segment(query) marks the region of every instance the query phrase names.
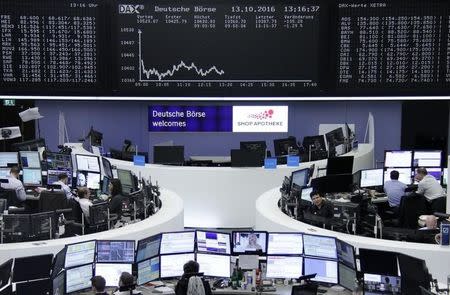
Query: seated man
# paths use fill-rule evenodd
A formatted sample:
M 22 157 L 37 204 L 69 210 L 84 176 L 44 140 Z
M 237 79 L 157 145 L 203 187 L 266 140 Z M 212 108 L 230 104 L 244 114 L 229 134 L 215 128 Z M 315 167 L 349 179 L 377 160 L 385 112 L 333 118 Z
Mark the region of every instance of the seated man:
M 86 187 L 80 187 L 77 192 L 78 196 L 78 201 L 83 212 L 87 219 L 89 219 L 89 207 L 93 205 L 92 201 L 88 198 L 90 198 L 90 190 Z
M 64 192 L 67 199 L 72 199 L 76 197 L 72 194 L 70 187 L 67 185 L 69 179 L 67 174 L 66 173 L 62 173 L 58 175 L 58 181 L 54 182 L 54 184 L 62 186 L 61 187 L 61 188 Z
M 183 265 L 183 270 L 184 272 L 181 278 L 177 284 L 175 290 L 175 295 L 182 295 L 201 294 L 210 295 L 212 294 L 209 283 L 205 281 L 200 277 L 198 276 L 199 268 L 200 268 L 198 263 L 194 261 L 189 261 Z
M 321 192 L 316 191 L 312 191 L 310 195 L 312 202 L 311 206 L 308 208 L 308 212 L 315 215 L 327 218 L 332 218 L 334 214 L 332 204 L 327 201 L 326 200 Z
M 10 174 L 11 175 L 7 176 L 8 182 L 9 183 L 1 183 L 0 186 L 4 189 L 6 189 L 15 190 L 17 198 L 18 203 L 22 203 L 26 200 L 26 196 L 25 189 L 23 184 L 19 179 L 20 170 L 18 166 L 13 166 L 10 170 Z
M 394 209 L 395 212 L 398 213 L 398 209 L 402 198 L 405 194 L 406 184 L 403 183 L 398 180 L 399 178 L 399 172 L 396 170 L 394 170 L 390 172 L 390 180 L 386 181 L 384 185 L 384 190 L 388 198 L 389 206 Z
M 438 198 L 445 196 L 444 191 L 440 184 L 432 175 L 428 175 L 426 168 L 417 168 L 415 178 L 419 182 L 418 185 L 417 194 L 424 195 L 426 199 L 430 202 Z
M 106 283 L 105 279 L 101 276 L 95 276 L 91 279 L 92 287 L 92 291 L 96 293 L 93 294 L 98 295 L 108 295 L 108 294 L 105 290 Z
M 141 293 L 135 290 L 135 287 L 134 278 L 131 274 L 127 272 L 123 272 L 120 277 L 119 282 L 119 290 L 113 293 L 113 295 L 140 295 Z

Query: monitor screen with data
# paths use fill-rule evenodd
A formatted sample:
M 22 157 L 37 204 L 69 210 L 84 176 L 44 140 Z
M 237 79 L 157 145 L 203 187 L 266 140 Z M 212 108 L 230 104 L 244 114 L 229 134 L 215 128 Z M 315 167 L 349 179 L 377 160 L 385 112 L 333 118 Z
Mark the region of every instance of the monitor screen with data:
M 310 195 L 313 191 L 313 187 L 304 187 L 303 189 L 302 187 L 301 194 L 301 199 L 305 201 L 311 202 L 311 197 Z
M 46 158 L 47 168 L 50 169 L 58 170 L 63 169 L 68 169 L 72 170 L 72 158 L 71 154 L 60 153 L 46 152 Z
M 355 250 L 353 246 L 349 244 L 337 239 L 336 242 L 338 260 L 348 266 L 354 269 L 356 269 L 355 260 Z
M 135 240 L 124 241 L 98 240 L 97 243 L 97 262 L 120 263 L 134 263 L 135 244 Z
M 385 151 L 385 158 L 384 167 L 411 167 L 412 163 L 412 151 Z
M 172 254 L 179 253 L 194 252 L 195 231 L 189 232 L 181 232 L 167 233 L 163 233 L 161 239 L 160 254 Z
M 141 240 L 138 241 L 136 260 L 137 262 L 150 258 L 154 256 L 159 255 L 159 252 L 161 240 L 161 236 L 160 235 L 157 235 Z
M 118 282 L 121 275 L 124 272 L 132 273 L 132 264 L 114 263 L 97 263 L 95 266 L 95 275 L 104 277 L 106 282 L 106 286 L 118 286 Z
M 9 174 L 10 176 L 10 168 L 0 168 L 0 178 L 6 178 Z
M 41 168 L 39 152 L 35 151 L 21 151 L 19 152 L 21 165 L 24 168 Z
M 18 163 L 18 153 L 16 152 L 0 152 L 0 167 L 8 167 L 8 163 L 10 165 L 17 165 Z
M 309 177 L 309 169 L 307 168 L 305 169 L 303 169 L 292 172 L 291 179 L 291 188 L 294 184 L 300 187 L 303 187 L 308 185 Z
M 145 284 L 145 283 L 159 279 L 160 273 L 160 260 L 159 255 L 155 257 L 142 261 L 137 264 L 137 272 L 138 270 L 137 279 L 137 284 L 140 285 Z
M 186 254 L 160 255 L 160 278 L 166 278 L 181 277 L 183 274 L 183 267 L 185 263 L 191 260 L 195 260 L 195 256 L 194 253 L 190 253 Z
M 221 277 L 228 278 L 231 276 L 230 269 L 230 256 L 226 255 L 221 255 L 201 253 L 197 253 L 196 258 L 197 262 L 199 263 L 200 267 L 199 271 L 205 274 L 205 276 L 214 277 Z
M 89 241 L 80 243 L 68 245 L 67 248 L 65 260 L 65 268 L 86 264 L 94 262 L 95 251 L 96 245 L 96 241 Z
M 100 173 L 101 172 L 100 167 L 99 157 L 98 156 L 88 155 L 82 155 L 78 154 L 76 155 L 75 155 L 77 166 L 77 170 L 80 171 L 84 171 Z
M 69 293 L 89 289 L 91 288 L 91 279 L 93 276 L 93 264 L 84 265 L 66 270 L 66 293 Z
M 267 256 L 267 263 L 266 278 L 299 278 L 302 274 L 303 257 L 283 256 Z
M 414 151 L 413 160 L 413 166 L 416 167 L 441 167 L 441 158 L 442 152 L 440 151 Z
M 41 169 L 31 168 L 23 168 L 23 182 L 24 186 L 41 186 L 42 184 L 42 173 Z
M 379 186 L 383 186 L 383 169 L 381 168 L 379 169 L 371 169 L 361 170 L 360 177 L 360 187 L 363 188 L 374 187 Z
M 231 254 L 231 249 L 230 245 L 231 243 L 230 234 L 226 233 L 213 232 L 205 231 L 196 231 L 197 239 L 197 250 L 200 252 L 205 252 L 221 254 Z
M 389 169 L 385 169 L 387 170 L 384 172 L 384 183 L 387 181 L 391 180 L 390 177 L 390 172 L 394 170 L 398 171 L 399 173 L 399 181 L 405 184 L 411 184 L 412 182 L 412 176 L 413 170 L 412 172 L 411 168 L 393 168 Z
M 101 174 L 99 173 L 90 172 L 82 171 L 78 171 L 77 176 L 77 186 L 82 187 L 86 186 L 88 188 L 93 190 L 97 190 L 100 189 L 100 184 Z
M 48 169 L 47 172 L 47 184 L 49 185 L 53 184 L 58 181 L 58 176 L 61 174 L 66 174 L 68 177 L 68 186 L 72 187 L 72 171 L 68 169 L 62 169 L 56 170 L 52 169 Z
M 337 259 L 336 241 L 334 237 L 319 236 L 313 235 L 309 235 L 303 234 L 304 251 L 304 255 L 309 256 L 313 256 L 327 258 L 332 258 Z
M 364 295 L 377 295 L 381 294 L 388 295 L 401 295 L 401 278 L 396 276 L 389 276 L 385 275 L 364 273 Z
M 254 253 L 262 254 L 266 253 L 267 232 L 259 232 L 243 231 L 238 232 L 232 232 L 233 246 L 233 253 L 237 254 Z
M 268 233 L 268 244 L 267 255 L 299 255 L 303 254 L 303 235 L 300 233 Z
M 304 275 L 316 274 L 316 277 L 310 280 L 314 281 L 326 283 L 337 284 L 338 282 L 338 265 L 337 261 L 317 259 L 313 258 L 304 258 Z
M 356 270 L 349 267 L 341 263 L 338 264 L 339 272 L 339 285 L 340 285 L 349 290 L 353 291 L 355 287 L 357 277 L 356 274 Z

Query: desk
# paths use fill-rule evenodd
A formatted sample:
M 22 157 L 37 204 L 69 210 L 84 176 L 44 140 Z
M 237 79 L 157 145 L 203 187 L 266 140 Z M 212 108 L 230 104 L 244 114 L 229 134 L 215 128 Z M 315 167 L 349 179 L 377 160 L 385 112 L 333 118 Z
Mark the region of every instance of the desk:
M 332 236 L 344 241 L 358 248 L 362 248 L 398 252 L 413 256 L 425 260 L 431 274 L 440 282 L 447 282 L 447 277 L 450 273 L 450 247 L 429 244 L 405 242 L 385 240 L 346 234 L 320 228 L 295 220 L 286 215 L 280 211 L 277 204 L 280 197 L 279 187 L 270 190 L 262 194 L 256 201 L 256 209 L 255 230 L 262 230 L 272 232 L 301 232 L 319 235 Z

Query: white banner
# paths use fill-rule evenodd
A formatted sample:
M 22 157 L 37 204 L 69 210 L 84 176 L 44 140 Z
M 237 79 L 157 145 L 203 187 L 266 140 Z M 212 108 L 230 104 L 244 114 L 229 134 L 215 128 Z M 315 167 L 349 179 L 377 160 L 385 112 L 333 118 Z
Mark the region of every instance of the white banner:
M 233 132 L 288 132 L 288 106 L 233 106 Z

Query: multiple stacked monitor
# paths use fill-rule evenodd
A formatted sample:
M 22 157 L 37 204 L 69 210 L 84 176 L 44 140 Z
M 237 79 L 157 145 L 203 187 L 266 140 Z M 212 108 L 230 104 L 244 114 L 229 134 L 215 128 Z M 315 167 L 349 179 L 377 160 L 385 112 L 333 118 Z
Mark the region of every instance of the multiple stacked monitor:
M 352 291 L 358 279 L 364 282 L 365 294 L 418 294 L 419 286 L 430 289 L 430 278 L 424 261 L 419 259 L 397 253 L 364 249 L 359 249 L 360 272 L 357 271 L 355 248 L 351 245 L 333 237 L 321 236 L 298 233 L 271 233 L 260 231 L 243 231 L 228 233 L 198 230 L 192 231 L 163 233 L 138 241 L 136 252 L 134 240 L 94 240 L 68 245 L 58 253 L 52 261 L 53 255 L 45 255 L 20 258 L 16 258 L 11 277 L 12 259 L 0 266 L 0 273 L 2 277 L 0 288 L 8 288 L 10 279 L 19 286 L 18 291 L 33 287 L 36 293 L 43 294 L 51 288 L 54 294 L 69 294 L 91 288 L 91 278 L 95 275 L 100 275 L 105 278 L 107 286 L 117 286 L 122 271 L 137 274 L 137 286 L 156 280 L 182 277 L 183 265 L 190 260 L 196 260 L 200 265 L 200 271 L 207 277 L 230 278 L 232 269 L 231 256 L 239 256 L 239 260 L 244 258 L 240 255 L 259 255 L 259 263 L 256 268 L 266 269 L 265 278 L 283 278 L 294 279 L 307 275 L 316 275 L 310 280 L 327 285 L 338 284 Z M 42 281 L 40 289 L 36 289 L 36 281 Z M 250 269 L 243 265 L 239 266 L 244 269 Z M 404 292 L 401 288 L 406 288 L 408 292 Z M 25 294 L 19 291 L 18 295 Z

